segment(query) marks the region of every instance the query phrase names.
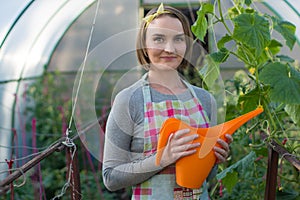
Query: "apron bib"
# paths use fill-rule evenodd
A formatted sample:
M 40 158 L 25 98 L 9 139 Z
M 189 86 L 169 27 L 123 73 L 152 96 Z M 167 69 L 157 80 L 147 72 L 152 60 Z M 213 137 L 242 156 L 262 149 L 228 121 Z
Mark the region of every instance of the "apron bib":
M 193 98 L 187 101 L 183 102 L 180 100 L 168 100 L 160 102 L 152 102 L 149 83 L 146 80 L 147 74 L 143 76 L 144 84 L 142 87 L 144 102 L 144 156 L 148 156 L 153 154 L 156 152 L 160 128 L 165 120 L 169 118 L 176 118 L 181 120 L 193 127 L 197 128 L 204 127 L 209 127 L 208 118 L 206 113 L 203 108 L 190 84 L 184 82 L 191 93 Z M 133 191 L 132 200 L 181 200 L 190 200 L 199 199 L 202 195 L 208 197 L 208 194 L 203 195 L 207 192 L 206 181 L 200 189 L 192 189 L 180 187 L 176 184 L 175 169 L 175 165 L 171 165 L 166 168 L 146 181 L 133 187 Z

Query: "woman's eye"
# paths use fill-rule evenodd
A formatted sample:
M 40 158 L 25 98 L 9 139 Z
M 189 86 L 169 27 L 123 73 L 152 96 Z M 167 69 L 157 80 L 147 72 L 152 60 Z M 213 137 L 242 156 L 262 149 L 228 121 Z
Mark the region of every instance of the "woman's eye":
M 156 37 L 155 39 L 154 37 L 154 42 L 157 43 L 163 43 L 164 41 L 165 40 L 161 37 Z
M 185 41 L 184 37 L 176 37 L 175 40 L 177 42 L 184 42 Z

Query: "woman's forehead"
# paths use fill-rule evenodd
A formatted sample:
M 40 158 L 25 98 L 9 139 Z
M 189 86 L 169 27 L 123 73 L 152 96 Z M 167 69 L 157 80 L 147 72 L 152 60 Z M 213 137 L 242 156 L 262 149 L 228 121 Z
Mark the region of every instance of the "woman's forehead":
M 178 34 L 183 34 L 184 32 L 183 27 L 179 19 L 172 17 L 165 15 L 167 16 L 162 16 L 155 19 L 150 23 L 147 29 L 147 31 L 146 33 L 150 35 L 157 34 L 173 34 L 171 35 Z

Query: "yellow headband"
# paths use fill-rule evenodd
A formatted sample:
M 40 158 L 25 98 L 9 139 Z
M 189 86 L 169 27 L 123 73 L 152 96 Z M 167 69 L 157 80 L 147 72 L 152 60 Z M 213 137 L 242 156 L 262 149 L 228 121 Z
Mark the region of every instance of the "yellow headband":
M 161 3 L 157 10 L 154 14 L 144 17 L 143 20 L 146 21 L 146 27 L 158 16 L 165 13 L 170 13 L 169 11 L 165 11 L 164 8 L 163 3 Z

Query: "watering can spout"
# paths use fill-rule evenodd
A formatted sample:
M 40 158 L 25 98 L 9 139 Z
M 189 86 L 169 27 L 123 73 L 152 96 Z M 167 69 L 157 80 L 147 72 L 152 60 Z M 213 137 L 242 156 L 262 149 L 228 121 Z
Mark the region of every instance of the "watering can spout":
M 206 156 L 211 150 L 217 144 L 217 140 L 220 138 L 226 141 L 225 135 L 228 134 L 232 135 L 236 130 L 251 119 L 263 112 L 263 109 L 260 105 L 259 107 L 252 111 L 240 116 L 236 118 L 218 125 L 208 128 L 202 129 L 204 128 L 199 128 L 197 131 L 198 134 L 204 136 L 201 147 L 199 151 L 199 158 L 202 158 Z
M 218 128 L 222 127 L 221 135 L 228 134 L 232 134 L 239 128 L 244 124 L 264 111 L 263 110 L 263 109 L 260 105 L 259 107 L 252 111 L 240 116 L 236 118 L 218 125 L 217 126 Z M 212 128 L 214 128 L 213 126 Z

